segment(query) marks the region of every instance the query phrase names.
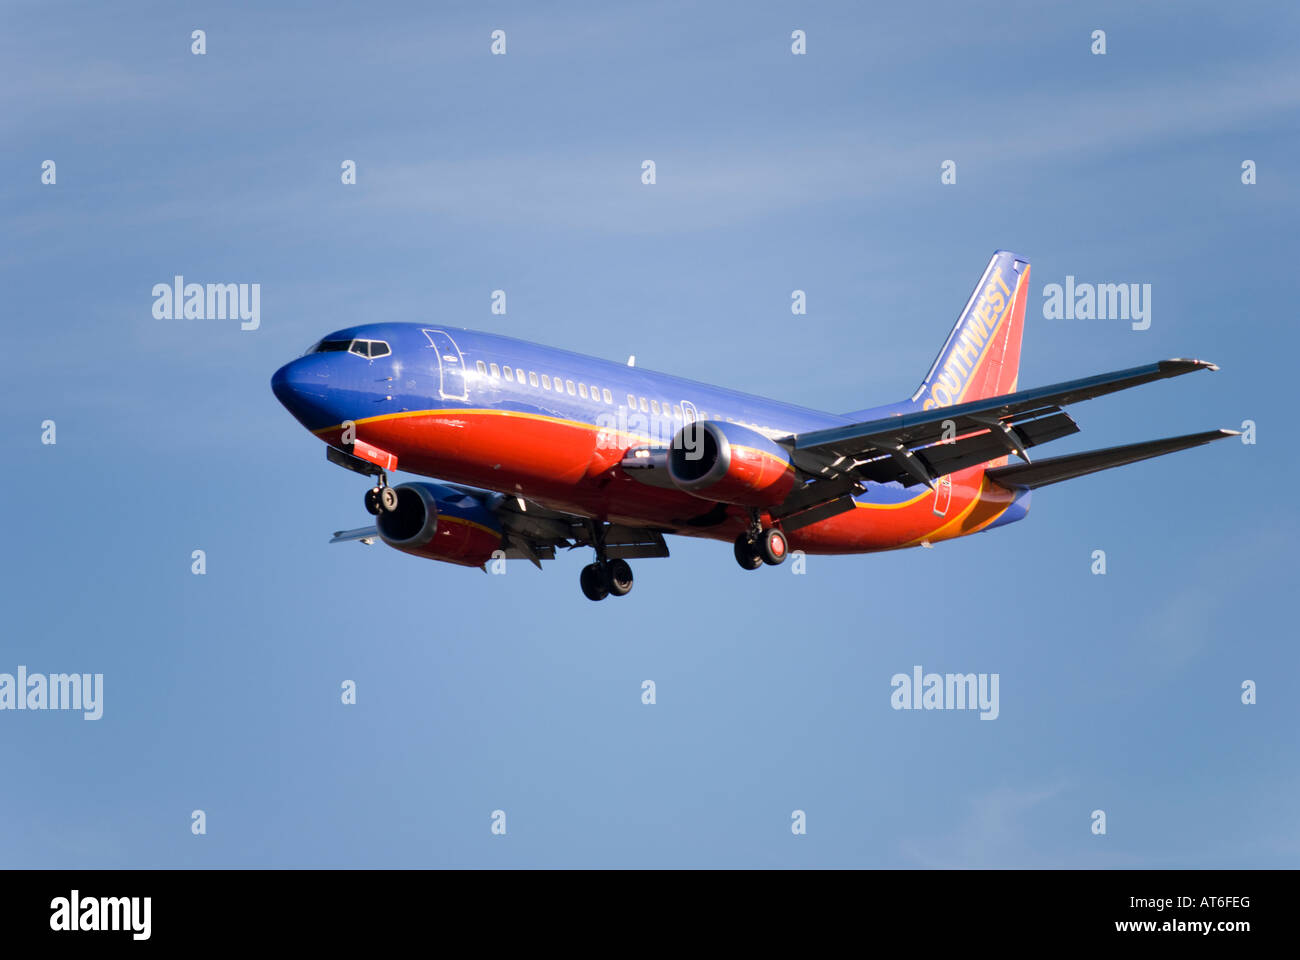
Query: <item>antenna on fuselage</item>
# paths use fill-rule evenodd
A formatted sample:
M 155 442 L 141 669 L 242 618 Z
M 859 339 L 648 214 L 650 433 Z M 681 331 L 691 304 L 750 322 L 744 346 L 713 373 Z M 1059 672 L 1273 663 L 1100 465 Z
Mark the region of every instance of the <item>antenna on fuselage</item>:
M 627 366 L 631 367 L 635 367 L 635 355 L 630 355 L 627 361 Z

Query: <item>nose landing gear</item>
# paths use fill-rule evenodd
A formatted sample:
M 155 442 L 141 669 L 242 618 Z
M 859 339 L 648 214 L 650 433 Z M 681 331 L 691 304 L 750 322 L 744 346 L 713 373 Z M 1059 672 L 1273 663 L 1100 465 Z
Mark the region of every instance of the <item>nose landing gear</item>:
M 356 439 L 344 449 L 331 445 L 326 448 L 326 457 L 329 461 L 354 472 L 377 478 L 377 485 L 366 492 L 364 500 L 365 508 L 369 514 L 376 516 L 385 512 L 393 512 L 398 508 L 399 499 L 395 489 L 388 486 L 387 471 L 397 469 L 397 456 Z
M 383 512 L 390 513 L 396 511 L 398 504 L 398 496 L 395 489 L 388 485 L 386 474 L 380 472 L 378 485 L 366 492 L 364 501 L 367 512 L 376 516 Z

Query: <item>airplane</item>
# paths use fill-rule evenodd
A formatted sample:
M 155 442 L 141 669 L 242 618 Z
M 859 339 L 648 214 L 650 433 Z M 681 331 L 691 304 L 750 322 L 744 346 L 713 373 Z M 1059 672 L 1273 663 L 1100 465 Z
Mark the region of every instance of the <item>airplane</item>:
M 326 444 L 327 460 L 376 480 L 363 499 L 374 525 L 335 533 L 332 542 L 379 540 L 408 554 L 484 570 L 492 560 L 525 559 L 539 567 L 563 548 L 590 547 L 595 560 L 581 570 L 580 587 L 590 600 L 627 595 L 634 583 L 629 559 L 668 557 L 668 534 L 732 541 L 736 561 L 746 570 L 782 563 L 790 553 L 853 554 L 922 546 L 999 527 L 1026 517 L 1034 489 L 1238 434 L 1217 430 L 1033 460 L 1030 448 L 1080 431 L 1064 406 L 1154 381 L 1218 367 L 1202 360 L 1173 359 L 1021 391 L 1017 383 L 1030 271 L 1028 260 L 1001 249 L 993 255 L 928 373 L 910 398 L 837 415 L 518 339 L 434 323 L 381 322 L 333 331 L 273 374 L 272 392 L 297 420 Z M 387 483 L 397 466 L 436 482 Z

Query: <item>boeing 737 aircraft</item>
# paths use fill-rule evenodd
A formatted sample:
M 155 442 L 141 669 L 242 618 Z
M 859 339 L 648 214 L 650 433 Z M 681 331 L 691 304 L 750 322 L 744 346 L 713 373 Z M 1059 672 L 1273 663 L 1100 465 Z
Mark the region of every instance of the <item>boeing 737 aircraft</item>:
M 271 387 L 282 404 L 325 444 L 328 460 L 377 480 L 364 499 L 375 525 L 336 533 L 332 542 L 376 539 L 415 556 L 475 567 L 503 558 L 552 559 L 557 548 L 591 547 L 596 559 L 581 571 L 581 589 L 591 600 L 626 595 L 634 583 L 628 559 L 668 556 L 667 534 L 734 541 L 735 558 L 746 570 L 781 563 L 792 549 L 819 554 L 861 553 L 924 545 L 997 527 L 1025 517 L 1032 489 L 1235 435 L 1224 429 L 1031 461 L 1028 449 L 1079 431 L 1063 406 L 1157 380 L 1217 367 L 1201 360 L 1175 359 L 1026 390 L 1017 386 L 1030 269 L 1027 260 L 999 250 L 988 265 L 932 367 L 910 399 L 836 415 L 515 339 L 433 323 L 374 323 L 333 332 L 274 374 Z M 386 477 L 399 467 L 436 480 L 389 485 Z

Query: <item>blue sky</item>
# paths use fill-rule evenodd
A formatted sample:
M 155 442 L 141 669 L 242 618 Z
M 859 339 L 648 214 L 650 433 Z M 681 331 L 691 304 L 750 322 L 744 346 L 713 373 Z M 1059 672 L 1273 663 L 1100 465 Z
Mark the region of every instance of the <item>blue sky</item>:
M 0 670 L 103 672 L 104 715 L 0 711 L 0 864 L 20 866 L 1295 866 L 1300 857 L 1294 606 L 1294 387 L 1300 12 L 1277 4 L 904 5 L 698 4 L 79 4 L 7 2 L 0 39 L 0 266 L 8 337 L 9 510 Z M 270 394 L 270 373 L 325 332 L 360 322 L 410 319 L 484 328 L 839 412 L 902 398 L 922 378 L 992 250 L 1002 246 L 1034 262 L 1020 383 L 1028 387 L 1175 356 L 1203 357 L 1223 368 L 1072 408 L 1084 432 L 1053 445 L 1053 454 L 1256 421 L 1258 444 L 1227 442 L 1040 491 L 1026 522 L 928 549 L 742 572 L 726 544 L 673 540 L 671 561 L 640 561 L 631 597 L 592 605 L 577 590 L 586 551 L 500 577 L 416 560 L 381 546 L 327 545 L 331 530 L 363 524 L 361 479 L 335 468 Z M 890 709 L 890 677 L 912 669 L 1000 674 L 1000 717 Z M 153 318 L 150 288 L 179 274 L 198 282 L 260 282 L 262 324 Z M 1042 318 L 1041 288 L 1065 279 L 1152 284 L 1152 324 Z M 807 291 L 808 315 L 791 316 L 791 290 Z M 488 53 L 492 30 L 507 31 L 507 55 Z M 191 30 L 207 31 L 207 55 L 190 54 Z M 488 312 L 496 288 L 508 291 L 508 315 Z M 190 574 L 191 550 L 206 550 L 207 575 Z M 1107 31 L 1107 55 L 1090 54 L 1092 30 Z M 207 835 L 191 835 L 191 810 L 207 812 Z M 340 704 L 341 681 L 357 682 L 358 704 Z M 807 31 L 807 55 L 790 54 L 793 29 Z M 1092 810 L 1106 810 L 1107 835 L 1090 832 Z M 1107 575 L 1089 572 L 1095 549 L 1107 551 Z M 1258 703 L 1240 703 L 1242 681 L 1258 683 Z M 807 835 L 790 832 L 794 809 L 807 811 Z M 357 185 L 339 183 L 346 159 L 358 163 Z M 506 836 L 488 830 L 495 809 L 507 812 Z M 942 161 L 957 163 L 957 184 L 940 184 Z M 642 680 L 656 681 L 657 704 L 641 704 Z M 639 182 L 644 159 L 656 161 L 657 184 Z M 57 162 L 57 184 L 40 184 L 44 160 Z M 45 419 L 57 422 L 57 444 L 40 443 Z

